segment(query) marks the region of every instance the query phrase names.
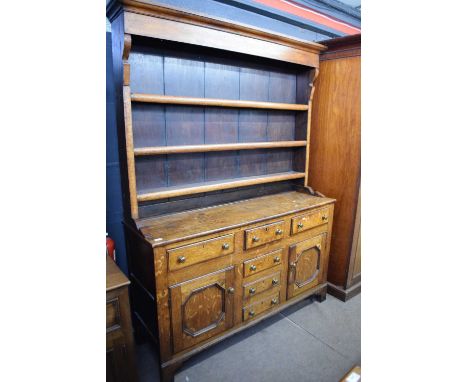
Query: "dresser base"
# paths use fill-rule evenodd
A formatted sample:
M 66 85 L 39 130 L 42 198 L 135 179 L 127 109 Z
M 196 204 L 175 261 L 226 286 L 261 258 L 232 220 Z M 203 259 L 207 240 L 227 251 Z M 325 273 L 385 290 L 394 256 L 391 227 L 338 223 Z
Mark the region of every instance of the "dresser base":
M 173 382 L 175 374 L 180 367 L 182 367 L 183 363 L 193 356 L 220 342 L 225 339 L 228 338 L 269 318 L 297 303 L 307 298 L 313 298 L 319 302 L 323 302 L 326 298 L 327 288 L 327 284 L 325 283 L 305 292 L 298 296 L 290 299 L 274 310 L 267 313 L 253 321 L 248 321 L 248 322 L 230 330 L 227 332 L 199 346 L 180 355 L 175 356 L 170 360 L 160 365 L 160 374 L 161 382 Z

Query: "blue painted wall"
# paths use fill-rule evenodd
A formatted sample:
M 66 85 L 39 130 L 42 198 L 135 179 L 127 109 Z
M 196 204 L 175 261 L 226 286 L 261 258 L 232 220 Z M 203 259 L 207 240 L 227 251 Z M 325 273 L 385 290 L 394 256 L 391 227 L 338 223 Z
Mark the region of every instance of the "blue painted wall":
M 280 12 L 274 12 L 269 8 L 250 0 L 158 0 L 154 3 L 172 6 L 187 10 L 254 26 L 294 37 L 312 41 L 319 41 L 344 35 L 343 34 L 317 24 L 312 23 L 295 16 Z M 106 152 L 106 198 L 107 202 L 106 225 L 109 236 L 113 238 L 116 243 L 117 263 L 125 273 L 128 273 L 124 236 L 122 224 L 123 211 L 117 137 L 115 107 L 115 91 L 112 79 L 112 59 L 110 26 L 107 21 L 106 64 L 106 111 L 107 115 L 106 126 L 107 141 Z M 331 7 L 332 0 L 321 1 L 317 0 L 295 0 L 299 2 L 314 7 L 322 12 L 348 22 L 353 25 L 360 27 L 360 15 L 358 18 L 353 11 L 346 12 L 346 6 Z

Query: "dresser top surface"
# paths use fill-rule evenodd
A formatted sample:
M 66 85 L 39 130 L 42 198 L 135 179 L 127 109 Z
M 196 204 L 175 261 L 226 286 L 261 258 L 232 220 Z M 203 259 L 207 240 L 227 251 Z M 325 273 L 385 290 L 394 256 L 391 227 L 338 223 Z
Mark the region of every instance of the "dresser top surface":
M 123 272 L 119 269 L 116 263 L 106 254 L 106 291 L 108 292 L 117 288 L 130 284 L 130 282 Z
M 165 245 L 173 242 L 193 238 L 266 220 L 334 203 L 334 199 L 314 196 L 299 192 L 293 191 L 254 198 L 236 202 L 205 208 L 151 218 L 137 219 L 135 223 L 146 239 L 153 247 Z

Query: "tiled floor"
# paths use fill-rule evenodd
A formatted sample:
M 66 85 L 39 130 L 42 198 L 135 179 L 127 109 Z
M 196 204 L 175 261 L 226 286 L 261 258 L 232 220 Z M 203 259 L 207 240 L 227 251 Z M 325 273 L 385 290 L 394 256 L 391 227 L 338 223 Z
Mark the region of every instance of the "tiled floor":
M 360 363 L 360 317 L 361 299 L 359 295 L 344 303 L 327 294 L 327 299 L 323 303 L 313 302 L 307 299 L 251 328 L 232 337 L 197 355 L 184 364 L 175 377 L 175 382 L 236 382 L 240 381 L 271 382 L 307 381 L 314 382 L 336 382 L 353 366 Z M 137 355 L 140 380 L 144 382 L 150 381 L 154 382 L 159 381 L 156 349 L 149 343 L 137 346 Z

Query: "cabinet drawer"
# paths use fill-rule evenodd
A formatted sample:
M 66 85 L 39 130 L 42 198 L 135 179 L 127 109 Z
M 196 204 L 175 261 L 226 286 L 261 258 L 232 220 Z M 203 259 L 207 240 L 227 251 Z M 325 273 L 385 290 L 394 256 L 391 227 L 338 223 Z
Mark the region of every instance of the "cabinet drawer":
M 283 249 L 280 249 L 266 254 L 244 262 L 244 277 L 252 275 L 275 266 L 281 264 L 283 260 Z
M 247 321 L 272 308 L 276 306 L 280 303 L 280 296 L 279 291 L 253 304 L 243 307 L 243 321 Z
M 277 272 L 273 274 L 254 281 L 244 285 L 243 288 L 243 295 L 244 299 L 259 295 L 263 292 L 268 291 L 274 288 L 279 288 L 281 281 L 281 272 Z
M 284 229 L 285 223 L 283 221 L 273 223 L 250 229 L 245 231 L 245 248 L 248 249 L 257 247 L 274 241 L 282 239 L 284 235 Z
M 108 332 L 119 328 L 120 326 L 120 318 L 119 299 L 115 298 L 106 302 L 106 331 Z
M 306 214 L 294 217 L 291 221 L 291 234 L 295 234 L 301 232 L 302 232 L 328 222 L 328 218 L 329 210 L 327 209 L 321 209 L 323 210 L 316 211 Z
M 219 237 L 172 249 L 168 251 L 169 260 L 168 262 L 169 270 L 176 270 L 224 255 L 232 254 L 234 251 L 234 234 L 230 234 Z

